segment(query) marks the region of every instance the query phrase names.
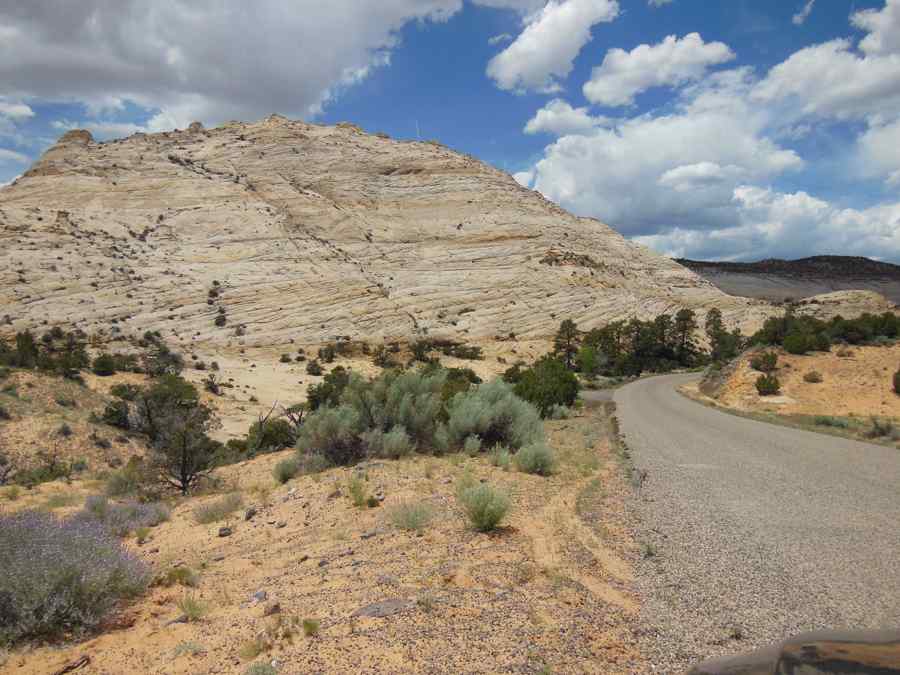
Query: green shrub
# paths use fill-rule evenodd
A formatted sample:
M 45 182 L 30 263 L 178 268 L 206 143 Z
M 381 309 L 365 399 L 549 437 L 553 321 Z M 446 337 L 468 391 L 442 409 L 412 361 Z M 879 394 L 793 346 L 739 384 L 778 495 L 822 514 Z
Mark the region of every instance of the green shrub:
M 309 388 L 307 395 L 307 408 L 314 411 L 324 406 L 337 406 L 344 391 L 350 381 L 350 372 L 339 365 L 325 376 L 323 381 Z
M 407 456 L 415 451 L 416 445 L 401 424 L 384 433 L 377 429 L 365 433 L 364 438 L 368 454 L 389 459 L 397 459 Z
M 60 460 L 55 454 L 44 451 L 40 451 L 37 455 L 37 464 L 27 469 L 18 469 L 14 479 L 17 484 L 30 488 L 43 483 L 64 479 L 68 480 L 72 473 L 72 467 L 70 463 Z
M 789 353 L 797 355 L 805 354 L 815 348 L 815 338 L 810 335 L 802 333 L 793 333 L 786 335 L 783 341 L 784 349 Z
M 864 434 L 867 438 L 874 439 L 889 437 L 894 437 L 895 429 L 893 422 L 889 419 L 880 419 L 874 416 L 871 419 L 871 426 Z
M 293 360 L 290 354 L 285 353 L 280 355 L 280 357 L 279 361 L 282 363 L 291 363 Z
M 186 566 L 182 565 L 178 565 L 169 569 L 163 576 L 159 578 L 158 584 L 166 587 L 179 586 L 195 588 L 199 585 L 200 577 L 197 572 Z
M 133 456 L 123 468 L 113 472 L 107 477 L 105 487 L 105 494 L 111 497 L 134 496 L 143 496 L 153 479 L 149 467 L 139 458 Z
M 110 394 L 125 401 L 134 401 L 140 392 L 140 387 L 130 384 L 117 384 L 110 388 Z
M 475 457 L 481 452 L 482 444 L 481 438 L 476 435 L 470 435 L 465 440 L 463 446 L 463 451 L 471 457 Z
M 261 453 L 269 453 L 292 447 L 296 440 L 295 433 L 295 427 L 285 419 L 266 419 L 264 422 L 257 421 L 252 424 L 247 435 L 247 450 L 251 456 Z
M 776 369 L 777 365 L 778 357 L 777 353 L 769 351 L 764 351 L 756 354 L 751 358 L 750 364 L 753 369 L 763 373 L 771 373 Z
M 514 390 L 516 395 L 536 406 L 542 417 L 548 417 L 554 406 L 560 406 L 571 407 L 577 398 L 579 387 L 577 376 L 560 360 L 550 357 L 543 357 L 534 366 L 522 372 Z
M 205 616 L 208 610 L 205 604 L 192 595 L 185 595 L 176 602 L 178 608 L 181 612 L 187 622 L 197 622 Z
M 823 378 L 821 374 L 817 371 L 810 371 L 805 374 L 803 378 L 805 382 L 810 383 L 819 383 L 823 382 Z
M 766 375 L 760 375 L 756 381 L 756 387 L 760 396 L 770 396 L 780 394 L 780 382 L 776 375 L 770 374 Z
M 312 360 L 307 362 L 306 369 L 307 374 L 314 376 L 320 376 L 323 374 L 323 370 L 320 364 L 317 360 Z
M 343 405 L 336 408 L 322 408 L 307 417 L 299 432 L 296 447 L 302 454 L 323 456 L 331 465 L 346 465 L 359 460 L 364 456 L 364 445 L 360 435 L 362 428 L 360 416 L 350 405 Z
M 320 627 L 320 621 L 313 619 L 304 619 L 302 622 L 302 627 L 305 637 L 313 637 L 319 633 Z
M 240 493 L 234 492 L 207 503 L 199 505 L 194 508 L 193 513 L 196 522 L 200 524 L 208 524 L 226 519 L 230 515 L 239 509 L 243 505 L 243 500 Z
M 508 496 L 485 483 L 471 486 L 464 486 L 457 492 L 457 497 L 470 522 L 475 529 L 482 532 L 487 532 L 496 528 L 507 514 L 511 504 Z
M 285 484 L 299 473 L 301 468 L 299 459 L 295 458 L 288 458 L 277 463 L 273 470 L 273 474 L 276 481 L 281 484 Z
M 337 351 L 334 345 L 328 344 L 318 350 L 318 357 L 320 361 L 330 364 L 335 360 Z
M 512 464 L 512 456 L 508 449 L 499 444 L 494 446 L 489 455 L 489 458 L 492 465 L 505 470 L 509 470 Z
M 99 376 L 110 376 L 116 374 L 116 363 L 114 357 L 108 354 L 99 354 L 94 360 L 92 366 L 93 373 Z
M 100 421 L 110 426 L 125 430 L 131 429 L 130 414 L 130 409 L 128 403 L 123 400 L 116 400 L 107 404 L 100 417 Z
M 275 667 L 270 664 L 262 662 L 258 662 L 250 665 L 245 672 L 245 675 L 278 675 L 278 672 Z
M 366 484 L 366 478 L 361 474 L 354 472 L 348 482 L 348 494 L 353 505 L 358 508 L 362 508 L 368 505 L 369 501 L 369 495 Z
M 835 428 L 847 429 L 850 427 L 850 423 L 846 420 L 838 417 L 819 415 L 814 418 L 814 424 L 818 426 L 832 427 Z
M 548 419 L 555 420 L 562 420 L 569 419 L 572 415 L 572 411 L 569 407 L 558 405 L 554 405 L 550 410 L 547 416 Z
M 499 379 L 477 386 L 465 394 L 456 395 L 450 404 L 447 428 L 451 444 L 459 448 L 466 438 L 473 435 L 479 436 L 488 446 L 499 443 L 516 449 L 543 437 L 543 426 L 537 408 L 516 396 L 511 386 Z
M 554 470 L 556 461 L 554 451 L 543 442 L 535 442 L 521 448 L 515 455 L 515 462 L 518 469 L 522 472 L 532 474 L 544 476 L 548 476 L 552 474 Z
M 433 515 L 432 510 L 427 504 L 420 502 L 403 502 L 391 508 L 389 512 L 389 517 L 392 523 L 397 527 L 401 529 L 418 533 L 422 533 L 430 521 Z

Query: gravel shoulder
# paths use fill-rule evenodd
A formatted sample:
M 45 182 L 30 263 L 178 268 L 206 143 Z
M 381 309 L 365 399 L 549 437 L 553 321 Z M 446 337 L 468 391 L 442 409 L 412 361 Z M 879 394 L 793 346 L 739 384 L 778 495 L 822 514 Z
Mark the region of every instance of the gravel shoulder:
M 614 395 L 622 433 L 637 467 L 648 474 L 633 503 L 645 557 L 638 569 L 637 587 L 643 597 L 641 649 L 653 672 L 674 673 L 703 658 L 742 651 L 773 642 L 800 631 L 829 628 L 872 629 L 900 626 L 900 490 L 900 452 L 894 449 L 765 424 L 709 409 L 678 394 L 674 388 L 697 378 L 693 374 L 645 379 L 618 390 Z

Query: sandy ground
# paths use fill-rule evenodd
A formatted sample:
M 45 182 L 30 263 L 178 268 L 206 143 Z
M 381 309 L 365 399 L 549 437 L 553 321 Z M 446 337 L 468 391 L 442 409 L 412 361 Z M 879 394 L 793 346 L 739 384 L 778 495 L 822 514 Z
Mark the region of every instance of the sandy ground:
M 781 383 L 781 396 L 759 397 L 754 384 L 760 374 L 749 367 L 749 359 L 744 357 L 733 375 L 724 385 L 715 399 L 719 404 L 740 410 L 777 412 L 784 414 L 826 415 L 867 417 L 874 416 L 900 418 L 900 397 L 892 391 L 892 377 L 900 365 L 900 345 L 849 347 L 850 356 L 839 356 L 840 348 L 835 346 L 830 353 L 817 353 L 801 356 L 791 355 L 779 350 L 779 357 L 777 375 Z M 822 375 L 823 383 L 806 383 L 803 375 L 816 370 Z
M 350 469 L 338 469 L 278 486 L 271 477 L 272 466 L 289 453 L 266 456 L 221 470 L 227 490 L 237 489 L 258 514 L 247 522 L 240 510 L 226 522 L 200 526 L 193 517 L 194 506 L 219 496 L 197 497 L 174 507 L 172 520 L 154 529 L 148 542 L 134 548 L 161 573 L 181 563 L 200 573 L 199 585 L 192 589 L 156 587 L 135 604 L 122 609 L 104 633 L 79 644 L 36 647 L 14 652 L 0 671 L 25 675 L 53 672 L 85 655 L 91 659 L 78 673 L 241 673 L 254 661 L 277 662 L 279 673 L 495 673 L 500 672 L 639 673 L 641 661 L 634 645 L 637 602 L 631 588 L 635 548 L 628 531 L 622 498 L 627 490 L 609 448 L 606 415 L 598 405 L 570 420 L 547 423 L 549 438 L 560 454 L 560 471 L 549 479 L 493 468 L 485 459 L 416 457 L 396 462 L 373 462 L 366 467 L 369 487 L 387 496 L 379 508 L 358 510 L 346 496 Z M 465 470 L 510 492 L 514 506 L 505 527 L 490 535 L 469 530 L 453 496 L 454 483 Z M 392 507 L 406 500 L 425 501 L 435 515 L 421 537 L 395 528 L 389 517 Z M 194 623 L 169 623 L 180 615 L 176 603 L 185 595 L 195 596 L 208 612 Z M 90 490 L 77 486 L 47 486 L 14 502 L 19 509 L 55 491 L 75 490 L 79 499 Z M 380 619 L 355 613 L 375 602 L 388 602 L 391 609 Z M 315 637 L 305 637 L 297 625 L 304 619 L 317 619 L 321 626 Z M 219 526 L 233 527 L 232 536 L 218 537 Z M 281 610 L 269 617 L 262 616 L 275 602 Z M 251 597 L 261 590 L 268 596 L 262 603 Z M 253 644 L 266 646 L 255 656 Z

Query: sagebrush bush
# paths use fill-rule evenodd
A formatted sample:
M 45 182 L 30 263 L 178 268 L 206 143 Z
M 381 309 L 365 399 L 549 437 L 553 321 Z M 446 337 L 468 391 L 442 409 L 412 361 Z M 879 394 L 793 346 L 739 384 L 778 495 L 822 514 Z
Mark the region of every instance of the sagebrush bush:
M 496 528 L 507 514 L 511 504 L 508 496 L 486 483 L 463 488 L 458 491 L 457 497 L 470 522 L 475 529 L 482 532 L 490 531 Z
M 767 374 L 765 375 L 760 375 L 756 381 L 756 388 L 760 396 L 772 396 L 780 393 L 780 381 L 774 374 Z
M 299 432 L 296 447 L 304 455 L 322 455 L 331 465 L 345 465 L 361 459 L 363 455 L 363 443 L 359 436 L 362 430 L 359 413 L 347 404 L 334 408 L 322 408 L 307 417 Z
M 243 500 L 240 493 L 235 492 L 223 496 L 210 502 L 196 506 L 193 512 L 196 522 L 200 524 L 209 524 L 218 521 L 223 520 L 240 508 L 243 504 Z
M 814 425 L 846 429 L 850 427 L 850 423 L 846 420 L 838 417 L 819 415 L 814 418 Z
M 419 533 L 423 532 L 426 527 L 432 519 L 433 513 L 431 507 L 422 502 L 403 502 L 391 508 L 389 512 L 389 517 L 392 523 L 398 528 Z
M 270 419 L 263 422 L 257 421 L 252 424 L 247 434 L 247 450 L 253 455 L 260 453 L 266 453 L 278 451 L 292 446 L 296 440 L 295 433 L 295 427 L 286 419 L 280 418 L 276 419 Z
M 105 494 L 111 497 L 134 496 L 140 496 L 147 492 L 152 480 L 151 472 L 148 466 L 138 458 L 132 457 L 124 468 L 113 472 L 107 477 L 105 488 Z
M 364 437 L 368 454 L 389 459 L 397 459 L 407 456 L 416 450 L 416 445 L 401 424 L 384 433 L 379 428 L 366 433 Z
M 136 502 L 110 503 L 105 495 L 92 495 L 85 500 L 84 509 L 73 517 L 74 519 L 97 522 L 103 525 L 113 534 L 118 537 L 123 537 L 144 527 L 152 528 L 170 519 L 170 511 L 166 505 L 158 503 L 140 503 Z
M 273 470 L 273 475 L 277 483 L 284 484 L 295 477 L 300 471 L 300 462 L 298 458 L 288 458 L 277 463 Z
M 451 444 L 458 446 L 469 436 L 477 435 L 488 445 L 500 443 L 512 448 L 517 448 L 543 438 L 543 428 L 538 409 L 515 395 L 511 386 L 502 380 L 495 380 L 478 386 L 463 394 L 459 394 L 450 402 L 447 426 Z
M 463 449 L 464 453 L 471 457 L 475 457 L 481 452 L 482 446 L 482 442 L 480 437 L 476 435 L 470 435 L 464 440 Z
M 572 415 L 572 409 L 568 407 L 559 405 L 554 405 L 550 410 L 546 417 L 552 420 L 562 420 L 569 419 Z
M 121 600 L 134 597 L 145 591 L 151 575 L 146 565 L 130 553 L 101 523 L 83 519 L 59 520 L 46 513 L 25 511 L 0 518 L 0 619 L 0 645 L 7 646 L 25 640 L 82 634 L 98 626 Z
M 765 351 L 755 354 L 751 359 L 750 364 L 753 369 L 765 373 L 772 373 L 777 367 L 778 356 L 775 352 Z
M 524 473 L 539 475 L 544 476 L 549 476 L 554 470 L 556 462 L 554 450 L 543 442 L 535 442 L 521 448 L 515 455 L 515 462 L 518 469 Z
M 874 416 L 870 420 L 871 426 L 864 434 L 867 438 L 876 439 L 894 436 L 895 430 L 894 423 L 889 419 L 880 419 Z
M 507 447 L 497 444 L 491 451 L 489 457 L 492 465 L 505 470 L 509 470 L 512 464 L 512 456 Z

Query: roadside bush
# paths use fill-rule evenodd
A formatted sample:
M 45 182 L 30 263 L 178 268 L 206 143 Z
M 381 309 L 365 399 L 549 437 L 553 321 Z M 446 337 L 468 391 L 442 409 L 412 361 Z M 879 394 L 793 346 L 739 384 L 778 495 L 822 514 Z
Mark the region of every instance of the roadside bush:
M 490 463 L 494 466 L 508 471 L 512 464 L 512 455 L 506 447 L 498 444 L 494 446 L 489 455 Z
M 543 437 L 543 428 L 538 410 L 531 404 L 516 396 L 511 386 L 500 379 L 481 385 L 464 394 L 458 395 L 450 402 L 447 426 L 451 444 L 459 447 L 467 436 L 477 435 L 489 446 L 499 443 L 512 448 L 519 448 Z
M 116 363 L 114 357 L 108 354 L 100 354 L 94 360 L 92 366 L 92 370 L 95 375 L 102 376 L 110 376 L 116 374 Z
M 546 476 L 552 475 L 556 463 L 554 450 L 543 442 L 537 442 L 525 446 L 518 451 L 515 456 L 515 462 L 518 469 L 524 473 Z
M 821 374 L 817 371 L 810 371 L 805 374 L 803 378 L 805 382 L 810 383 L 819 383 L 823 382 L 823 378 Z
M 848 421 L 838 417 L 819 415 L 814 418 L 814 424 L 818 426 L 832 427 L 835 428 L 847 429 L 851 426 Z
M 514 390 L 516 395 L 522 399 L 531 403 L 537 407 L 542 417 L 548 418 L 554 406 L 572 407 L 578 395 L 579 387 L 577 376 L 561 361 L 552 357 L 543 357 L 534 366 L 523 371 L 520 376 Z
M 756 387 L 760 396 L 770 396 L 780 394 L 780 381 L 775 375 L 771 374 L 759 376 L 756 381 Z
M 235 492 L 206 503 L 194 507 L 193 514 L 196 522 L 200 524 L 208 524 L 223 520 L 236 511 L 242 506 L 243 500 L 240 493 Z
M 273 470 L 273 475 L 276 481 L 281 484 L 284 484 L 295 477 L 300 471 L 300 461 L 296 458 L 288 458 L 277 463 Z
M 893 437 L 895 432 L 895 428 L 893 422 L 888 419 L 883 419 L 883 420 L 873 416 L 871 419 L 871 426 L 864 434 L 867 438 L 874 439 Z
M 511 504 L 508 496 L 486 483 L 463 487 L 457 494 L 457 498 L 472 526 L 478 531 L 487 532 L 496 528 L 507 514 Z
M 750 364 L 753 369 L 763 373 L 771 373 L 777 368 L 778 355 L 774 352 L 764 351 L 756 354 L 751 358 Z
M 58 520 L 51 515 L 34 511 L 27 511 L 0 517 L 0 616 L 0 645 L 8 646 L 21 641 L 82 634 L 98 626 L 121 600 L 135 597 L 145 590 L 150 580 L 150 574 L 146 565 L 127 551 L 102 523 L 81 519 Z

